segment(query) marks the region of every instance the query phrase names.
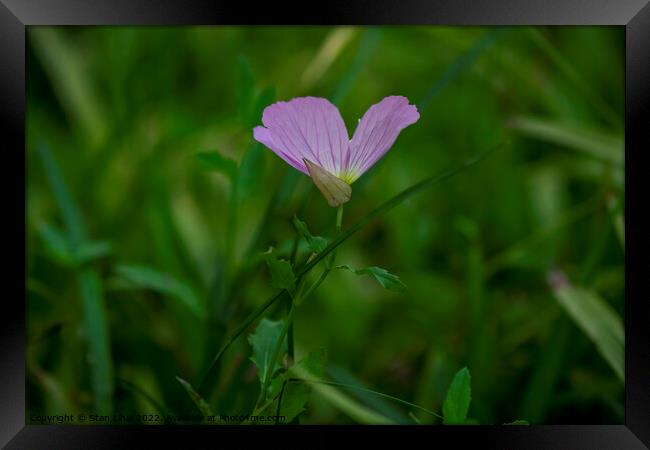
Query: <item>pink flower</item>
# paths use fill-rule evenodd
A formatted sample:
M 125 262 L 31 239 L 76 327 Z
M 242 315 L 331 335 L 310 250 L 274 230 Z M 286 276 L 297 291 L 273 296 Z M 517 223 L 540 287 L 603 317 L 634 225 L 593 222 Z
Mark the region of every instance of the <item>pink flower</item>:
M 389 96 L 369 108 L 361 119 L 351 140 L 350 140 L 339 110 L 325 98 L 303 97 L 275 103 L 265 108 L 262 118 L 263 126 L 258 126 L 253 129 L 255 139 L 265 145 L 291 166 L 311 177 L 331 206 L 337 206 L 348 201 L 351 195 L 351 184 L 374 165 L 392 146 L 402 129 L 416 122 L 419 118 L 419 114 L 415 106 L 409 104 L 408 99 L 402 96 Z

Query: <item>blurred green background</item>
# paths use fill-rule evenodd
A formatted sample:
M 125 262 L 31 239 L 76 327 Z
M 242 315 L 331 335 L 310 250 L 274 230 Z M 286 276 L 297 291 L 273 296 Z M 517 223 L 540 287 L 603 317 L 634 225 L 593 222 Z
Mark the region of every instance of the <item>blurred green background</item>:
M 623 423 L 623 364 L 624 264 L 623 207 L 624 34 L 622 27 L 338 27 L 29 27 L 27 53 L 27 420 L 33 415 L 90 412 L 145 414 L 181 411 L 188 397 L 176 375 L 196 385 L 226 336 L 275 291 L 261 253 L 272 246 L 286 259 L 295 236 L 291 218 L 297 214 L 314 234 L 333 237 L 335 214 L 309 180 L 252 139 L 252 128 L 261 122 L 261 109 L 272 102 L 303 95 L 326 96 L 339 107 L 350 134 L 367 108 L 388 95 L 404 95 L 419 108 L 421 119 L 403 132 L 387 155 L 355 184 L 344 214 L 344 229 L 389 198 L 423 178 L 454 167 L 498 143 L 507 142 L 491 156 L 443 184 L 421 192 L 360 231 L 337 249 L 337 262 L 359 267 L 378 265 L 399 276 L 408 289 L 404 294 L 385 290 L 371 278 L 335 270 L 296 313 L 295 342 L 297 357 L 324 347 L 328 354 L 326 379 L 384 393 L 439 413 L 453 375 L 466 365 L 471 373 L 470 423 L 500 424 L 520 419 L 535 423 Z M 210 405 L 217 414 L 250 414 L 260 389 L 247 338 L 253 327 L 225 353 Z M 363 389 L 336 387 L 347 398 L 398 423 L 441 423 L 437 417 Z M 300 418 L 300 423 L 356 423 L 356 418 L 340 408 L 327 392 L 313 392 Z M 277 304 L 264 315 L 278 320 L 286 315 L 285 305 Z M 200 152 L 217 152 L 222 158 L 196 158 Z

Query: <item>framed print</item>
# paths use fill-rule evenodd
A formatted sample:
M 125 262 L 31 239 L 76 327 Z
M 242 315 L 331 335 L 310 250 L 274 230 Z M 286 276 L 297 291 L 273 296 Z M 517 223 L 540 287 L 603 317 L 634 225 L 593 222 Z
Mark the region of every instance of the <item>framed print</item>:
M 643 291 L 643 156 L 647 147 L 650 6 L 644 0 L 609 3 L 480 1 L 334 2 L 318 14 L 277 5 L 256 6 L 221 2 L 1 1 L 3 123 L 7 126 L 5 190 L 8 285 L 2 331 L 2 444 L 10 448 L 111 448 L 144 444 L 188 445 L 199 434 L 215 440 L 226 434 L 289 432 L 287 442 L 304 443 L 310 432 L 340 437 L 351 432 L 425 434 L 422 438 L 451 445 L 476 443 L 496 448 L 646 448 L 650 444 L 648 310 Z

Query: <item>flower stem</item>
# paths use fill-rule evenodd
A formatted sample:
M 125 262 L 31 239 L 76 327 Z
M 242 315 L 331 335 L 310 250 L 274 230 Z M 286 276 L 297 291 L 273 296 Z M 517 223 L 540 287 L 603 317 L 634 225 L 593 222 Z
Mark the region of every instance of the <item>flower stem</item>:
M 341 230 L 342 226 L 343 206 L 343 204 L 340 204 L 337 210 L 336 227 L 336 233 L 339 234 Z
M 340 204 L 337 210 L 335 231 L 336 233 L 336 238 L 338 238 L 341 233 L 342 226 L 343 208 L 343 204 Z M 335 249 L 331 254 L 330 258 L 328 259 L 327 268 L 325 273 L 325 277 L 329 271 L 334 265 L 336 254 Z

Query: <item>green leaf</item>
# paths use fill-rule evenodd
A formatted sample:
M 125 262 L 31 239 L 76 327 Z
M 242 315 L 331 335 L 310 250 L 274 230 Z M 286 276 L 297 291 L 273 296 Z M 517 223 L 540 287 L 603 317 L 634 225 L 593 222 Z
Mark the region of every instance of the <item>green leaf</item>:
M 87 66 L 87 60 L 83 51 L 72 36 L 68 36 L 63 30 L 52 27 L 29 28 L 30 42 L 31 46 L 51 84 L 51 89 L 58 99 L 73 126 L 81 130 L 90 143 L 89 150 L 94 150 L 96 144 L 101 143 L 108 130 L 107 125 L 111 123 L 102 107 L 104 105 L 103 98 L 97 91 L 97 85 Z
M 358 402 L 354 399 L 335 387 L 323 384 L 324 382 L 309 371 L 309 369 L 300 365 L 292 366 L 292 374 L 296 377 L 308 383 L 314 391 L 336 408 L 353 419 L 362 424 L 394 424 L 392 420 Z
M 309 231 L 307 226 L 305 222 L 301 221 L 298 217 L 294 215 L 293 221 L 294 225 L 299 233 L 307 242 L 312 252 L 316 253 L 320 253 L 326 248 L 327 244 L 327 240 L 320 236 L 313 236 Z
M 38 143 L 37 150 L 42 161 L 48 180 L 51 189 L 65 225 L 65 229 L 67 236 L 67 241 L 70 248 L 74 248 L 82 243 L 86 238 L 86 232 L 84 223 L 80 212 L 73 200 L 63 178 L 55 159 L 47 145 L 43 143 Z
M 52 225 L 46 224 L 42 224 L 38 227 L 38 231 L 45 245 L 46 253 L 56 261 L 65 266 L 70 266 L 74 264 L 74 257 L 69 247 L 68 242 L 62 231 Z
M 397 275 L 392 274 L 385 269 L 377 266 L 373 266 L 361 269 L 355 269 L 348 265 L 342 265 L 335 267 L 338 269 L 346 269 L 358 275 L 369 275 L 375 278 L 380 284 L 380 285 L 386 289 L 397 292 L 406 292 L 406 286 L 401 281 Z
M 503 424 L 505 425 L 530 425 L 528 421 L 524 420 L 516 420 L 515 421 L 508 423 Z
M 234 180 L 236 178 L 238 169 L 237 163 L 233 160 L 222 155 L 216 151 L 212 151 L 208 152 L 201 152 L 194 155 L 206 168 L 217 171 L 227 176 L 230 180 Z
M 291 382 L 286 384 L 283 392 L 281 398 L 280 410 L 278 415 L 284 416 L 284 423 L 290 422 L 297 416 L 305 410 L 305 407 L 311 396 L 312 391 L 308 384 Z M 277 403 L 280 399 L 280 398 L 272 405 L 274 413 L 277 411 Z
M 425 409 L 411 403 L 382 392 L 371 389 L 362 381 L 342 367 L 329 363 L 327 366 L 327 373 L 331 378 L 333 383 L 340 387 L 345 391 L 352 394 L 367 406 L 399 424 L 405 424 L 410 422 L 401 409 L 394 407 L 393 402 L 422 411 Z
M 209 405 L 195 390 L 187 381 L 177 376 L 176 378 L 181 384 L 183 386 L 190 397 L 201 413 L 205 416 L 214 416 Z
M 453 62 L 447 66 L 423 99 L 419 102 L 417 106 L 421 114 L 424 111 L 433 99 L 446 87 L 460 76 L 466 73 L 486 51 L 490 49 L 500 36 L 508 29 L 499 27 L 488 31 L 477 40 L 471 47 L 459 54 Z
M 601 354 L 614 371 L 620 380 L 624 381 L 624 330 L 622 320 L 610 305 L 593 291 L 584 288 L 570 285 L 567 281 L 554 285 L 554 294 L 560 304 L 577 325 L 594 343 Z
M 48 224 L 43 224 L 37 229 L 45 245 L 47 254 L 51 256 L 54 260 L 67 267 L 74 267 L 78 265 L 98 259 L 109 254 L 112 250 L 111 244 L 106 241 L 93 241 L 80 243 L 76 251 L 71 250 L 68 240 L 62 230 Z
M 454 424 L 464 424 L 466 420 L 471 400 L 470 371 L 465 367 L 456 373 L 448 390 L 446 398 L 443 405 L 443 413 L 444 419 L 443 423 L 447 425 Z
M 323 377 L 325 371 L 325 367 L 327 359 L 327 353 L 325 349 L 320 349 L 310 353 L 288 369 L 287 373 L 287 377 L 296 376 L 298 371 L 304 375 L 306 373 L 316 377 Z
M 268 404 L 269 405 L 260 412 L 266 415 L 276 415 L 283 416 L 283 420 L 277 423 L 289 423 L 296 417 L 305 410 L 305 406 L 311 395 L 311 389 L 307 384 L 299 382 L 289 382 L 282 376 L 278 376 L 274 379 L 269 392 L 269 396 L 274 400 Z M 278 403 L 281 402 L 279 411 L 278 409 Z
M 111 356 L 108 322 L 104 300 L 102 280 L 96 270 L 86 269 L 79 273 L 79 285 L 84 313 L 84 321 L 85 337 L 88 345 L 89 361 L 94 397 L 94 403 L 97 413 L 108 414 L 112 413 L 113 389 L 113 364 Z
M 112 252 L 112 246 L 110 242 L 106 241 L 89 241 L 91 242 L 86 242 L 81 245 L 77 252 L 76 257 L 78 263 L 84 263 L 93 261 L 101 258 L 106 256 Z
M 122 264 L 117 266 L 115 270 L 118 275 L 134 284 L 139 288 L 150 289 L 167 295 L 180 301 L 193 313 L 200 318 L 206 318 L 206 311 L 204 306 L 194 292 L 189 286 L 167 274 L 159 272 L 146 266 L 132 265 L 126 265 Z
M 275 377 L 270 384 L 268 391 L 268 397 L 275 400 L 264 409 L 264 414 L 271 415 L 280 415 L 285 417 L 283 423 L 291 422 L 298 415 L 305 410 L 305 406 L 311 395 L 312 390 L 307 384 L 303 383 L 289 382 L 292 377 L 300 378 L 298 374 L 307 374 L 311 377 L 319 377 L 324 374 L 326 359 L 326 351 L 323 349 L 310 353 L 305 357 L 291 367 L 286 372 Z M 280 401 L 280 409 L 278 414 L 278 404 Z
M 593 158 L 620 166 L 623 166 L 624 152 L 624 145 L 623 138 L 617 135 L 606 134 L 600 131 L 576 125 L 567 124 L 563 122 L 556 121 L 533 117 L 515 117 L 510 120 L 510 126 L 526 135 L 581 152 Z
M 282 333 L 283 325 L 283 321 L 274 321 L 264 318 L 259 323 L 253 334 L 249 335 L 248 340 L 253 348 L 253 355 L 250 359 L 257 366 L 260 382 L 263 384 L 268 372 L 271 376 L 282 367 L 277 361 L 274 367 L 270 367 L 274 349 Z M 280 348 L 280 355 L 284 355 L 287 351 L 287 342 L 285 337 Z
M 607 199 L 607 203 L 613 225 L 618 239 L 620 244 L 623 251 L 625 251 L 625 228 L 623 212 L 623 202 L 621 198 L 613 194 L 610 194 Z
M 271 273 L 271 285 L 276 288 L 281 289 L 285 289 L 290 292 L 294 291 L 296 283 L 296 277 L 290 264 L 288 261 L 281 259 L 276 259 L 270 255 L 266 255 L 266 261 Z

